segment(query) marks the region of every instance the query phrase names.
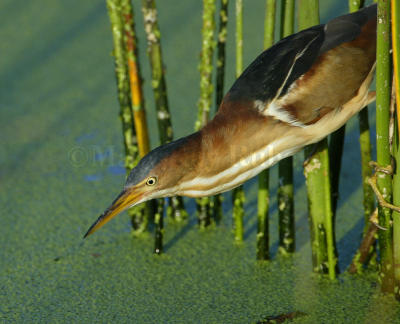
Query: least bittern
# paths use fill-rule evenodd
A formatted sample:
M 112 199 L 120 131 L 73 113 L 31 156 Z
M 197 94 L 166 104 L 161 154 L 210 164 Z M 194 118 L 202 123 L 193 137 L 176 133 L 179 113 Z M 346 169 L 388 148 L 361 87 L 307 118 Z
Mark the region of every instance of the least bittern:
M 352 14 L 345 15 L 332 20 L 326 24 L 312 27 L 283 39 L 257 57 L 236 81 L 224 98 L 215 117 L 200 131 L 157 148 L 146 155 L 130 173 L 123 190 L 111 205 L 88 230 L 85 237 L 97 230 L 115 216 L 127 208 L 152 199 L 179 195 L 193 197 L 209 196 L 232 189 L 284 158 L 294 154 L 306 145 L 317 142 L 339 128 L 352 116 L 375 99 L 375 93 L 368 90 L 373 77 L 376 58 L 376 5 L 372 5 Z

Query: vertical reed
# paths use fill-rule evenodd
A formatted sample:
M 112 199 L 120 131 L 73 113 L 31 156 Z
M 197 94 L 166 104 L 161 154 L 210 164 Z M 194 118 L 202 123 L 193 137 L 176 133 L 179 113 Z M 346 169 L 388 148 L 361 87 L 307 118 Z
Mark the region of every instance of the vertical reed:
M 305 154 L 307 161 L 304 168 L 308 194 L 308 203 L 311 238 L 313 268 L 315 272 L 328 274 L 330 279 L 334 279 L 338 268 L 335 244 L 333 218 L 331 204 L 331 198 L 329 170 L 329 156 L 327 146 L 327 140 L 325 139 L 316 144 L 316 151 L 313 155 L 314 148 L 306 147 Z M 299 16 L 298 18 L 299 30 L 301 30 L 319 23 L 319 4 L 318 0 L 299 0 Z
M 371 233 L 376 232 L 376 227 L 370 223 L 369 219 L 374 211 L 375 205 L 374 193 L 367 180 L 372 176 L 372 170 L 368 163 L 372 160 L 371 150 L 372 152 L 370 136 L 370 130 L 368 116 L 368 106 L 358 113 L 360 137 L 359 136 L 361 159 L 361 169 L 363 192 L 364 223 L 363 238 L 363 243 L 365 240 L 370 241 L 373 237 Z M 358 272 L 363 267 L 360 258 L 361 256 L 360 251 L 354 256 L 350 271 L 352 273 Z M 349 11 L 354 12 L 364 6 L 364 0 L 349 0 Z M 363 258 L 365 263 L 368 263 L 371 258 L 376 252 L 376 248 L 368 248 L 368 254 Z M 333 205 L 334 213 L 335 213 L 337 201 L 337 196 L 334 189 L 333 199 L 335 199 Z M 331 176 L 334 182 L 335 176 Z M 335 190 L 338 190 L 338 185 L 337 185 Z
M 257 245 L 256 254 L 256 258 L 259 260 L 269 260 L 269 171 L 268 169 L 261 172 L 258 177 L 258 204 L 257 217 L 258 219 L 256 245 Z M 264 49 L 266 49 L 273 45 L 274 41 L 276 6 L 276 0 L 266 0 L 266 11 L 264 29 Z
M 376 105 L 376 121 L 377 143 L 377 164 L 381 167 L 386 167 L 391 165 L 391 157 L 389 145 L 389 116 L 391 93 L 391 79 L 390 44 L 390 1 L 384 0 L 378 0 L 378 7 L 377 46 L 376 90 L 377 88 Z M 381 290 L 384 292 L 393 292 L 393 252 L 392 239 L 391 210 L 378 205 L 378 213 L 379 225 L 387 229 L 378 231 L 378 239 L 380 254 L 380 268 Z M 390 203 L 392 199 L 392 181 L 391 176 L 383 172 L 379 172 L 377 179 L 377 185 L 378 189 L 383 195 L 386 201 Z
M 362 179 L 363 189 L 363 195 L 364 217 L 365 222 L 364 229 L 364 235 L 368 228 L 369 220 L 370 216 L 373 212 L 375 208 L 374 194 L 372 189 L 367 180 L 372 176 L 372 170 L 368 163 L 372 160 L 371 137 L 368 116 L 368 107 L 366 107 L 358 113 L 360 134 L 359 142 L 360 140 L 361 162 Z M 364 6 L 364 0 L 349 0 L 349 6 L 350 12 L 353 12 Z
M 392 0 L 391 6 L 392 26 L 392 36 L 393 58 L 395 82 L 395 93 L 397 108 L 397 121 L 393 136 L 394 137 L 393 150 L 392 156 L 393 155 L 398 167 L 400 163 L 400 144 L 399 140 L 400 114 L 400 38 L 400 0 Z M 394 210 L 393 215 L 393 252 L 394 274 L 394 291 L 396 298 L 400 300 L 400 213 Z M 400 173 L 397 166 L 393 179 L 393 204 L 400 207 Z
M 132 5 L 130 0 L 121 0 L 121 11 L 123 24 L 124 36 L 123 35 L 127 57 L 131 95 L 131 102 L 134 120 L 134 125 L 136 132 L 140 159 L 150 151 L 150 144 L 146 116 L 145 105 L 142 90 L 142 79 L 140 69 L 139 58 L 137 48 L 137 39 L 135 31 L 134 14 Z M 146 230 L 150 216 L 154 212 L 157 202 L 155 201 L 150 201 L 133 209 L 129 209 L 128 213 L 130 216 L 135 235 L 139 234 Z M 136 211 L 141 209 L 145 209 L 139 213 Z
M 173 132 L 169 109 L 166 84 L 164 67 L 162 58 L 162 54 L 160 38 L 160 30 L 158 25 L 157 8 L 156 10 L 155 0 L 142 0 L 142 10 L 144 19 L 145 29 L 147 35 L 148 51 L 151 66 L 152 76 L 152 85 L 157 115 L 160 143 L 165 144 L 173 140 Z M 187 218 L 187 213 L 185 210 L 182 197 L 171 197 L 169 200 L 169 205 L 167 209 L 167 214 L 172 220 L 181 221 Z
M 216 77 L 216 107 L 218 108 L 223 98 L 224 92 L 225 66 L 226 58 L 225 52 L 226 52 L 227 29 L 228 17 L 228 8 L 229 0 L 220 0 L 219 23 L 218 33 L 217 48 L 217 54 Z
M 146 122 L 143 107 L 143 101 L 139 100 L 141 92 L 139 71 L 137 68 L 137 56 L 134 49 L 135 41 L 133 26 L 133 16 L 124 2 L 120 0 L 107 0 L 107 7 L 112 29 L 113 41 L 113 53 L 115 60 L 115 69 L 118 92 L 118 98 L 120 106 L 120 116 L 122 123 L 122 127 L 125 151 L 125 166 L 128 174 L 140 159 L 140 153 L 144 153 L 148 148 L 148 138 Z M 143 204 L 131 208 L 128 212 L 131 218 L 135 234 L 142 232 L 147 229 L 148 219 L 148 213 L 149 209 Z M 135 114 L 141 116 L 137 123 L 139 129 L 135 131 L 135 124 L 134 120 Z M 132 79 L 136 77 L 137 81 L 136 85 L 132 83 Z M 133 96 L 134 93 L 139 95 Z
M 295 252 L 295 230 L 294 207 L 293 167 L 293 157 L 289 157 L 279 162 L 279 177 L 278 200 L 279 222 L 279 252 L 284 255 Z M 281 38 L 291 35 L 294 31 L 294 20 L 295 0 L 286 0 L 282 1 L 281 18 Z
M 217 49 L 216 79 L 216 110 L 220 105 L 223 99 L 224 91 L 225 67 L 226 57 L 225 52 L 227 35 L 228 9 L 229 0 L 220 0 L 219 19 Z M 214 217 L 217 222 L 221 220 L 223 212 L 222 207 L 223 196 L 220 193 L 212 198 L 213 200 L 213 213 Z
M 208 122 L 210 109 L 212 100 L 213 85 L 212 84 L 212 77 L 213 63 L 212 63 L 214 48 L 214 37 L 215 21 L 214 17 L 215 9 L 215 0 L 203 0 L 202 34 L 202 46 L 200 64 L 199 68 L 200 72 L 200 98 L 198 104 L 198 118 L 195 124 L 195 130 L 198 130 Z M 200 228 L 204 228 L 211 224 L 212 208 L 212 203 L 211 198 L 207 197 L 196 199 L 197 205 L 197 215 Z
M 233 212 L 234 230 L 234 237 L 236 243 L 241 243 L 243 240 L 244 229 L 243 228 L 244 206 L 245 196 L 243 186 L 239 186 L 232 191 Z M 238 78 L 242 72 L 243 68 L 243 0 L 236 0 L 236 78 Z
M 358 115 L 359 123 L 360 137 L 359 137 L 361 157 L 361 172 L 362 176 L 363 196 L 364 220 L 364 234 L 366 233 L 369 226 L 369 217 L 373 213 L 375 206 L 374 195 L 372 189 L 368 183 L 368 179 L 372 176 L 372 170 L 368 163 L 372 160 L 371 150 L 372 152 L 370 129 L 368 117 L 368 107 L 365 107 Z
M 131 95 L 131 100 L 134 119 L 134 123 L 136 132 L 140 157 L 142 157 L 148 153 L 150 149 L 150 144 L 146 118 L 146 114 L 142 90 L 142 79 L 140 71 L 140 67 L 137 46 L 137 39 L 135 29 L 134 14 L 132 5 L 130 0 L 121 0 L 121 11 L 123 20 L 124 40 L 127 56 Z

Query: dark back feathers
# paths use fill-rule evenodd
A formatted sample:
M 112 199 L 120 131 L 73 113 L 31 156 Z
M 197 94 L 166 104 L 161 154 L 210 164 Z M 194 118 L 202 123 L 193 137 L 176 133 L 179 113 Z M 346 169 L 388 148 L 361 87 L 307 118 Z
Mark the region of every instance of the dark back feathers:
M 375 17 L 377 8 L 376 3 L 357 12 L 335 18 L 324 25 L 318 25 L 304 30 L 283 39 L 259 55 L 234 83 L 225 100 L 234 101 L 253 101 L 258 100 L 265 102 L 274 99 L 280 90 L 279 97 L 286 94 L 291 84 L 310 69 L 320 55 L 346 42 L 352 41 L 360 34 L 362 26 Z

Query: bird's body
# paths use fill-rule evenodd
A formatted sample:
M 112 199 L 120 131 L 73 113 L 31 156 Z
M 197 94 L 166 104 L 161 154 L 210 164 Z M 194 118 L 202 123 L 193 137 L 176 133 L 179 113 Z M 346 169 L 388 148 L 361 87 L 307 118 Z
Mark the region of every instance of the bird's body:
M 368 90 L 373 77 L 376 55 L 376 4 L 355 13 L 339 17 L 323 25 L 316 26 L 285 38 L 261 54 L 240 76 L 226 95 L 214 119 L 198 132 L 155 149 L 142 159 L 128 177 L 125 188 L 121 194 L 89 230 L 87 236 L 125 208 L 150 199 L 178 195 L 197 197 L 212 195 L 234 188 L 280 160 L 295 153 L 308 144 L 315 143 L 340 127 L 352 116 L 375 98 Z

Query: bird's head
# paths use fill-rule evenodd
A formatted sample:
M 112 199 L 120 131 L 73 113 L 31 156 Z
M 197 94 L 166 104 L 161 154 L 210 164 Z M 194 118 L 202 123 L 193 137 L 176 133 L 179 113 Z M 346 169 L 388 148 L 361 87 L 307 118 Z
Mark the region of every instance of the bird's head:
M 84 237 L 86 237 L 94 232 L 105 224 L 114 217 L 128 208 L 152 199 L 173 196 L 179 193 L 179 185 L 183 177 L 193 171 L 196 152 L 191 149 L 193 135 L 161 146 L 155 149 L 142 158 L 135 168 L 132 169 L 126 181 L 124 188 L 113 202 L 88 230 Z

